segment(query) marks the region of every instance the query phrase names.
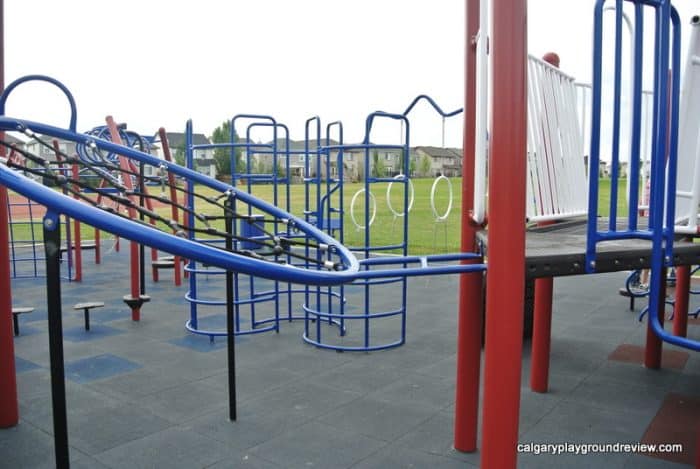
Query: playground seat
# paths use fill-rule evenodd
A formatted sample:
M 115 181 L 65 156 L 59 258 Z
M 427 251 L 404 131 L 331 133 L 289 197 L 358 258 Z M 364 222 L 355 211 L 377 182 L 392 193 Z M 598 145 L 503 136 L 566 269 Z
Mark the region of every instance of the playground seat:
M 23 314 L 30 313 L 34 311 L 34 307 L 13 307 L 12 309 L 13 321 L 14 335 L 19 337 L 20 333 L 18 319 L 19 314 Z
M 174 268 L 174 256 L 164 256 L 157 259 L 151 262 L 152 269 L 165 269 Z
M 96 244 L 94 243 L 82 243 L 80 247 L 81 247 L 81 250 L 92 250 L 96 249 Z M 61 254 L 65 253 L 68 249 L 68 247 L 66 246 L 61 246 L 60 250 Z M 73 250 L 77 249 L 76 245 L 71 247 Z
M 73 308 L 76 310 L 82 309 L 84 312 L 85 328 L 86 332 L 90 330 L 90 310 L 94 308 L 104 307 L 104 302 L 84 302 L 75 304 Z
M 630 308 L 629 306 L 630 311 L 633 311 L 634 309 L 635 300 L 636 296 L 631 293 L 626 287 L 620 287 L 619 290 L 619 295 L 625 297 L 629 297 L 630 301 Z

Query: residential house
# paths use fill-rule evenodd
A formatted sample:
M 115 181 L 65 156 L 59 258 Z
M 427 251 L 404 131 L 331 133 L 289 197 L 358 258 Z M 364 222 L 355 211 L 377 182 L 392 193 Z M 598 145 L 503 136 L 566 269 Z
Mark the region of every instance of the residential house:
M 401 166 L 403 161 L 401 149 L 391 148 L 383 148 L 380 147 L 367 150 L 363 148 L 348 149 L 343 151 L 344 178 L 353 181 L 359 181 L 364 180 L 366 170 L 365 157 L 369 154 L 369 170 L 371 175 L 377 177 L 391 177 L 403 173 Z
M 24 143 L 24 149 L 28 152 L 38 156 L 44 159 L 52 162 L 56 161 L 56 155 L 53 146 L 54 140 L 57 140 L 59 151 L 64 154 L 71 156 L 76 155 L 76 146 L 75 142 L 55 139 L 51 137 L 45 136 L 38 136 Z
M 420 176 L 427 177 L 436 177 L 442 175 L 449 177 L 458 177 L 462 175 L 462 164 L 463 154 L 462 149 L 427 146 L 418 146 L 414 148 L 415 173 Z
M 214 149 L 210 148 L 199 148 L 194 150 L 193 155 L 193 160 L 194 170 L 213 178 L 217 176 L 216 166 L 214 156 Z M 177 152 L 184 152 L 185 146 L 185 133 L 165 132 L 171 152 L 175 159 Z M 193 145 L 206 145 L 211 143 L 209 139 L 204 134 L 196 133 L 192 135 Z M 160 158 L 164 158 L 162 147 L 156 144 L 152 149 L 153 153 Z
M 291 181 L 296 182 L 301 182 L 305 176 L 308 166 L 308 177 L 315 177 L 319 171 L 319 149 L 315 141 L 309 141 L 308 146 L 304 140 L 288 140 L 280 137 L 277 142 L 271 141 L 265 143 L 251 144 L 250 151 L 250 157 L 251 172 L 257 174 L 271 174 L 273 165 L 272 153 L 276 152 L 279 175 L 283 174 L 286 163 L 287 153 L 289 156 L 289 166 Z M 330 170 L 330 177 L 338 177 L 338 150 L 329 151 L 330 161 L 324 153 L 320 162 L 320 174 L 324 179 Z M 330 139 L 327 146 L 337 146 L 338 142 Z M 320 147 L 326 146 L 325 141 Z

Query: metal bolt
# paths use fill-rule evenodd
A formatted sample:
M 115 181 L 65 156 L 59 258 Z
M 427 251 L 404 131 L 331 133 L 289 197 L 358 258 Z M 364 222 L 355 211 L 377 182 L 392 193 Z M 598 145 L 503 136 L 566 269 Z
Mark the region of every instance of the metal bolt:
M 44 220 L 44 224 L 47 228 L 51 228 L 53 225 L 54 224 L 53 219 L 49 218 L 47 218 Z

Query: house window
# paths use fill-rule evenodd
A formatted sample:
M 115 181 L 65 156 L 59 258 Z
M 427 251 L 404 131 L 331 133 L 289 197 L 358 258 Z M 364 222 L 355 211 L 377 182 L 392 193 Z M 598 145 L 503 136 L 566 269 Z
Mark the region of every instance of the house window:
M 385 153 L 385 160 L 387 160 L 387 161 L 392 159 L 392 154 L 390 152 L 386 152 L 388 153 Z

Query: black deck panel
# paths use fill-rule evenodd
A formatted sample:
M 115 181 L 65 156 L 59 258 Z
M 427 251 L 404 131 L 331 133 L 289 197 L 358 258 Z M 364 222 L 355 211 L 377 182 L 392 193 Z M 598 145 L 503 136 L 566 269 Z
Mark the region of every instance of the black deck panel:
M 526 232 L 526 274 L 527 278 L 550 277 L 585 274 L 586 219 L 569 221 L 547 226 L 530 228 Z M 651 242 L 646 240 L 632 239 L 628 240 L 608 241 L 598 243 L 598 254 L 596 258 L 596 272 L 610 272 L 650 267 Z M 678 238 L 674 243 L 674 254 L 673 265 L 689 265 L 700 264 L 700 244 Z M 478 239 L 483 242 L 486 255 L 488 251 L 487 230 L 478 232 Z M 646 226 L 646 220 L 640 219 L 640 227 Z M 606 227 L 601 220 L 600 229 Z

